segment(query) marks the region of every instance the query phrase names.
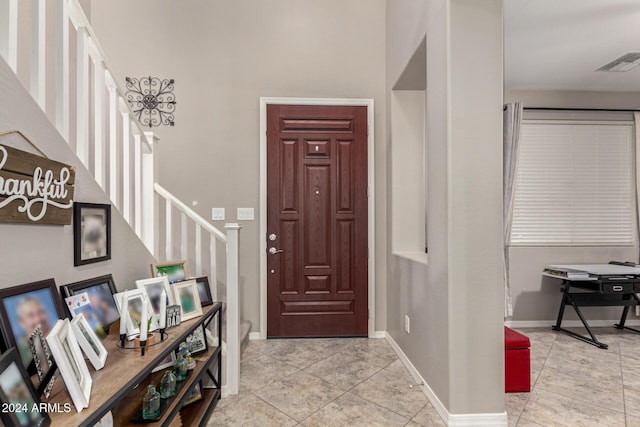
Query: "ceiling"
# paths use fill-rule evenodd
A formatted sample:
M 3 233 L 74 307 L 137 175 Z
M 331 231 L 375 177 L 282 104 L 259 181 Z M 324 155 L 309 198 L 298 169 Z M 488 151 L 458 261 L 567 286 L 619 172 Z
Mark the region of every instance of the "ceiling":
M 509 90 L 541 90 L 640 91 L 640 66 L 628 72 L 596 72 L 595 70 L 628 52 L 640 51 L 640 0 L 504 0 L 505 88 Z

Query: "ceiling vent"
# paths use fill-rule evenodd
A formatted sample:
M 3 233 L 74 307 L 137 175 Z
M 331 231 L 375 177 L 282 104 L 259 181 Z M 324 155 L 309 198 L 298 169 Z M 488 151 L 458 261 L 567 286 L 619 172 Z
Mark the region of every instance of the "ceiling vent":
M 609 63 L 596 70 L 596 71 L 617 72 L 626 72 L 640 65 L 640 52 L 629 52 Z

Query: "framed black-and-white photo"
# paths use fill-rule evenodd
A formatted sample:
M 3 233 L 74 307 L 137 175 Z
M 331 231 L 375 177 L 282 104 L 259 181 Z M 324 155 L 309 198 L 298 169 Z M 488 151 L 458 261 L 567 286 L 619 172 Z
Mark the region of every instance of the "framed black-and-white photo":
M 178 326 L 181 322 L 181 309 L 179 305 L 173 305 L 167 307 L 166 327 L 168 328 Z
M 162 291 L 164 290 L 166 294 L 165 307 L 167 307 L 173 304 L 173 293 L 166 276 L 157 277 L 146 279 L 136 280 L 136 284 L 137 288 L 142 290 L 147 296 L 152 306 L 155 319 L 159 322 L 160 318 L 160 308 Z
M 205 331 L 204 324 L 202 324 L 196 328 L 195 331 L 186 338 L 186 343 L 190 345 L 190 352 L 194 355 L 206 351 L 208 348 Z
M 83 203 L 76 202 L 74 205 L 74 266 L 77 266 L 111 259 L 111 205 L 107 204 Z
M 197 286 L 201 304 L 202 307 L 214 304 L 209 283 L 208 276 L 202 276 L 192 279 L 196 281 Z
M 46 412 L 40 411 L 40 400 L 35 391 L 26 371 L 22 365 L 20 356 L 15 348 L 12 348 L 0 357 L 0 404 L 3 409 L 0 413 L 0 418 L 6 427 L 36 426 L 45 427 L 51 424 L 50 418 Z
M 142 312 L 142 307 L 145 302 L 147 305 L 147 312 L 151 320 L 148 332 L 155 331 L 158 327 L 158 323 L 152 314 L 153 313 L 151 305 L 143 290 L 140 289 L 126 290 L 127 304 L 127 310 L 125 311 L 122 305 L 122 298 L 125 292 L 115 294 L 114 298 L 121 316 L 121 321 L 125 320 L 127 323 L 127 331 L 128 339 L 131 340 L 141 332 L 139 328 Z
M 85 318 L 83 314 L 80 314 L 71 321 L 71 327 L 80 347 L 88 358 L 96 370 L 99 370 L 103 368 L 107 357 L 107 351 L 106 349 Z
M 172 285 L 175 304 L 181 306 L 181 321 L 189 320 L 201 316 L 203 312 L 195 280 L 186 280 L 188 281 L 179 282 Z
M 166 276 L 170 284 L 176 283 L 184 280 L 188 277 L 187 273 L 186 260 L 181 260 L 179 261 L 174 261 L 162 263 L 155 264 L 151 264 L 151 272 L 153 277 Z
M 61 286 L 61 291 L 63 299 L 69 297 L 85 292 L 87 293 L 92 310 L 103 330 L 107 332 L 110 325 L 119 319 L 119 311 L 112 295 L 116 293 L 115 285 L 112 274 L 101 276 Z M 74 317 L 73 307 L 65 304 L 71 317 Z
M 31 375 L 36 373 L 34 361 L 29 345 L 29 338 L 38 325 L 44 336 L 48 334 L 55 323 L 64 316 L 62 306 L 54 279 L 48 279 L 41 281 L 25 284 L 4 289 L 0 289 L 0 321 L 2 334 L 6 348 L 16 346 L 26 371 Z
M 78 412 L 89 405 L 90 395 L 92 384 L 92 380 L 80 348 L 72 329 L 69 319 L 58 320 L 46 339 L 50 348 L 66 387 Z
M 51 354 L 47 343 L 42 333 L 41 327 L 37 326 L 31 334 L 28 340 L 30 349 L 34 362 L 37 375 L 40 382 L 38 389 L 42 388 L 42 382 L 53 364 Z M 55 382 L 56 377 L 52 376 L 48 383 L 44 388 L 43 392 L 46 398 L 50 397 L 51 390 Z

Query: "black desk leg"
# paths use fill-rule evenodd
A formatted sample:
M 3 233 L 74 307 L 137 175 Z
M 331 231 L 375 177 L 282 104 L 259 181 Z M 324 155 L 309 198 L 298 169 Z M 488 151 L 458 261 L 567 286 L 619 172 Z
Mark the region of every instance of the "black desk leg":
M 600 342 L 592 331 L 582 313 L 569 292 L 570 288 L 570 284 L 566 281 L 564 283 L 563 296 L 556 325 L 551 328 L 554 330 L 560 331 L 575 338 L 598 347 L 604 349 L 608 349 L 608 345 Z M 591 338 L 579 334 L 561 327 L 561 324 L 564 313 L 565 306 L 569 304 L 572 306 L 589 334 Z
M 624 329 L 629 330 L 636 333 L 640 333 L 640 330 L 626 326 L 625 325 L 626 319 L 628 315 L 629 310 L 631 306 L 626 305 L 623 310 L 622 316 L 619 324 L 615 324 L 616 329 Z M 638 304 L 640 304 L 640 300 L 637 294 L 633 293 L 634 294 L 627 294 L 623 296 L 623 300 L 629 300 L 632 296 Z

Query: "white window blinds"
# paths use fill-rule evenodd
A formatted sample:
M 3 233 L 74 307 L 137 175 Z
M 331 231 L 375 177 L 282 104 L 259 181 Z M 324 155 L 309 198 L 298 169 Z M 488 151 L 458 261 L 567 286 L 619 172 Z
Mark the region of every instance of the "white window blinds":
M 635 206 L 633 164 L 632 124 L 625 122 L 567 122 L 531 121 L 522 123 L 519 155 L 515 180 L 514 206 L 511 233 L 511 244 L 515 246 L 539 245 L 548 246 L 626 246 L 635 244 Z

